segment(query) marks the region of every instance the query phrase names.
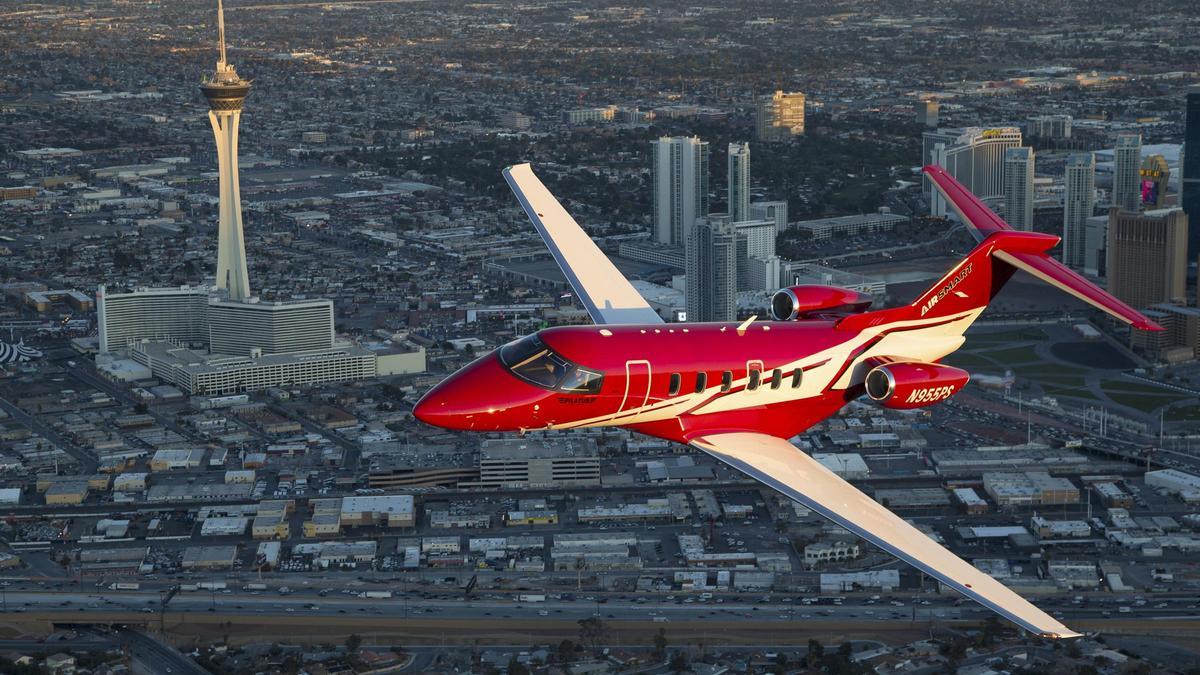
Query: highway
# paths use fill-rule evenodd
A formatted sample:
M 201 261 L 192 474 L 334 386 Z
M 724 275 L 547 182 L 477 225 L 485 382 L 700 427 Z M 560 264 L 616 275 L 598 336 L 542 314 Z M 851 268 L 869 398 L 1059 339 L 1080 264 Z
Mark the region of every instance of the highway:
M 848 598 L 844 604 L 802 604 L 789 597 L 739 597 L 702 599 L 698 596 L 590 596 L 567 600 L 549 598 L 542 602 L 522 602 L 519 595 L 504 597 L 493 594 L 464 600 L 460 597 L 426 598 L 395 597 L 388 599 L 361 598 L 349 592 L 331 593 L 323 597 L 315 593 L 281 595 L 272 592 L 204 591 L 179 592 L 168 604 L 168 614 L 215 612 L 233 616 L 288 615 L 393 619 L 418 618 L 469 619 L 489 618 L 571 620 L 595 616 L 614 621 L 687 621 L 728 620 L 840 622 L 849 620 L 912 621 L 982 621 L 992 614 L 974 603 L 956 604 L 954 596 L 937 596 L 905 602 L 900 606 L 864 597 Z M 157 591 L 58 592 L 9 589 L 6 594 L 7 612 L 71 612 L 138 612 L 157 619 L 160 598 Z M 1047 610 L 1068 621 L 1072 618 L 1179 618 L 1200 621 L 1200 612 L 1194 595 L 1154 599 L 1136 607 L 1132 598 L 1124 598 L 1128 611 L 1120 612 L 1115 604 L 1095 602 L 1087 604 L 1042 603 Z

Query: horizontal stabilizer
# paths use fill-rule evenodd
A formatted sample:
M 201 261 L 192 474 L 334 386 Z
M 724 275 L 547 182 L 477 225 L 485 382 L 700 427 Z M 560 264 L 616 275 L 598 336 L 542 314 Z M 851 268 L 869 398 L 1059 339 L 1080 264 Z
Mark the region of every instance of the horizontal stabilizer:
M 997 258 L 1042 280 L 1140 330 L 1153 331 L 1162 331 L 1162 327 L 1137 310 L 1101 289 L 1091 282 L 1058 261 L 1043 254 L 1015 252 L 997 250 L 993 255 Z
M 932 165 L 924 167 L 924 171 L 957 214 L 983 240 L 968 257 L 977 259 L 984 253 L 1016 269 L 1020 269 L 1140 330 L 1156 331 L 1162 328 L 1136 309 L 1121 301 L 1046 253 L 1060 242 L 1060 238 L 1052 235 L 1014 230 L 965 187 L 940 166 Z M 991 296 L 1007 278 L 998 270 L 993 272 Z

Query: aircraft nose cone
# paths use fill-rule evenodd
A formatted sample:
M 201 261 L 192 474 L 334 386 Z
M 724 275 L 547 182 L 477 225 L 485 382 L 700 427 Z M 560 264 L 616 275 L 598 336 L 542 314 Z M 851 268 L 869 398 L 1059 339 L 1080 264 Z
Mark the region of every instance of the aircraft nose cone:
M 433 401 L 431 395 L 434 391 L 432 390 L 424 395 L 416 404 L 413 409 L 413 415 L 422 422 L 434 426 L 441 426 L 438 422 L 439 417 L 437 411 L 441 405 L 437 402 Z
M 514 403 L 513 389 L 517 382 L 499 362 L 495 354 L 482 357 L 441 382 L 423 396 L 414 407 L 413 413 L 416 418 L 427 424 L 442 428 L 459 430 L 482 429 L 497 425 L 497 416 Z
M 463 401 L 459 391 L 461 387 L 451 382 L 461 374 L 456 374 L 438 384 L 421 398 L 413 408 L 413 415 L 423 423 L 442 428 L 457 428 L 454 422 L 463 417 L 461 405 Z

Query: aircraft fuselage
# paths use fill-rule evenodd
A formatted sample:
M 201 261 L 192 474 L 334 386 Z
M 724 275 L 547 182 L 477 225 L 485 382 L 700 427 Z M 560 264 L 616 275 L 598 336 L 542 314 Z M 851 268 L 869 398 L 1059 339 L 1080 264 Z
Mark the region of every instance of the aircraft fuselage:
M 886 337 L 883 331 L 839 330 L 834 319 L 791 321 L 755 321 L 748 324 L 724 323 L 582 326 L 549 328 L 511 343 L 471 363 L 430 391 L 417 405 L 413 413 L 423 421 L 445 428 L 476 431 L 516 431 L 621 425 L 646 434 L 683 443 L 699 433 L 751 429 L 787 439 L 828 417 L 861 393 L 863 356 Z

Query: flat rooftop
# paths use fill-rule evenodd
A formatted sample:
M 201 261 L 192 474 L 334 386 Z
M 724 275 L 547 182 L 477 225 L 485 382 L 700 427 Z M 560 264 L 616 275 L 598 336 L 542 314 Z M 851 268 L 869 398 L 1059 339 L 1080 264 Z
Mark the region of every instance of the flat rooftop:
M 480 462 L 493 461 L 598 457 L 598 450 L 595 440 L 588 438 L 563 438 L 551 440 L 536 440 L 528 438 L 515 438 L 511 439 L 487 439 L 482 442 L 479 453 Z
M 326 359 L 369 356 L 375 353 L 356 345 L 336 345 L 332 348 L 314 351 L 264 355 L 256 358 L 218 354 L 210 354 L 182 347 L 166 342 L 146 342 L 135 345 L 136 349 L 143 352 L 156 361 L 197 374 L 215 373 L 253 366 L 279 366 Z

